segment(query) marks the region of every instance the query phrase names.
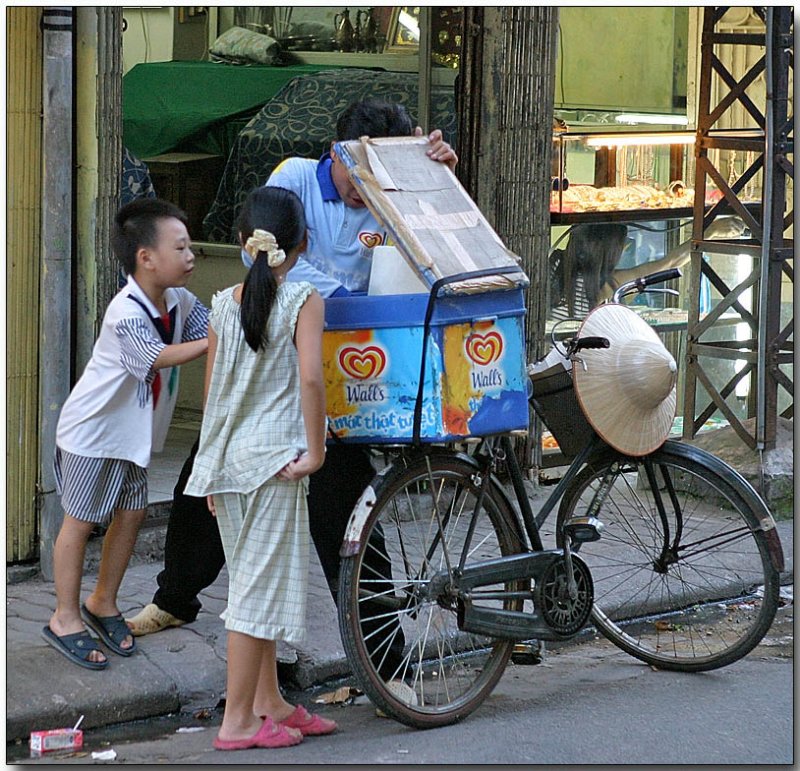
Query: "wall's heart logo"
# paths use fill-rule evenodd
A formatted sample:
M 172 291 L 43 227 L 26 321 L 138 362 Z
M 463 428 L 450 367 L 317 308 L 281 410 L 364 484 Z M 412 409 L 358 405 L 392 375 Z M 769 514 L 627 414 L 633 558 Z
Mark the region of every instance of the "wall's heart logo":
M 465 349 L 468 357 L 478 365 L 485 366 L 497 360 L 501 355 L 503 348 L 503 337 L 497 332 L 490 332 L 484 335 L 476 333 L 471 334 L 467 339 L 465 343 Z
M 370 249 L 380 245 L 383 243 L 383 238 L 382 234 L 378 233 L 363 232 L 359 234 L 359 241 L 365 246 Z
M 369 346 L 365 348 L 359 348 L 348 346 L 341 349 L 338 356 L 339 365 L 343 372 L 352 377 L 361 380 L 380 376 L 386 365 L 386 354 L 381 348 L 374 346 Z

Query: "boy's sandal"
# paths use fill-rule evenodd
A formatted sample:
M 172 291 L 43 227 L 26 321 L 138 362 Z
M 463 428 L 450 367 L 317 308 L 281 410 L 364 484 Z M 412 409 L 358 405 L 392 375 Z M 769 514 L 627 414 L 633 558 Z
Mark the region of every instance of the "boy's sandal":
M 270 718 L 265 718 L 261 728 L 251 737 L 239 740 L 225 740 L 215 737 L 212 743 L 215 749 L 225 751 L 241 750 L 255 748 L 280 748 L 293 746 L 299 744 L 303 738 L 302 734 L 283 725 L 274 723 Z
M 100 638 L 105 645 L 116 654 L 127 657 L 135 653 L 136 643 L 133 634 L 121 614 L 107 617 L 99 617 L 90 612 L 84 602 L 80 609 L 83 620 Z M 132 641 L 130 647 L 124 649 L 121 644 L 129 635 Z
M 301 705 L 297 705 L 293 713 L 287 718 L 279 722 L 279 724 L 287 727 L 299 730 L 303 736 L 311 736 L 326 735 L 334 732 L 337 728 L 337 723 L 332 720 L 324 718 L 316 714 L 311 714 Z
M 94 650 L 102 652 L 96 642 L 86 630 L 76 633 L 58 636 L 47 626 L 43 627 L 41 634 L 46 642 L 71 661 L 82 667 L 93 670 L 101 670 L 107 668 L 109 662 L 106 657 L 101 661 L 93 661 L 88 658 Z

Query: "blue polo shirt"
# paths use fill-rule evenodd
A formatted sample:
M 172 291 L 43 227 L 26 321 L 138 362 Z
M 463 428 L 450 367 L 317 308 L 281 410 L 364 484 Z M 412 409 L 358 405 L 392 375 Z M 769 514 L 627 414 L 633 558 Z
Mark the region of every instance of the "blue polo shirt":
M 331 177 L 332 158 L 327 153 L 321 160 L 290 158 L 281 163 L 272 173 L 266 184 L 293 190 L 303 202 L 308 228 L 308 247 L 287 277 L 293 281 L 310 281 L 324 297 L 329 297 L 343 287 L 350 292 L 366 292 L 368 287 L 373 247 L 386 243 L 386 232 L 367 208 L 349 208 L 341 199 Z

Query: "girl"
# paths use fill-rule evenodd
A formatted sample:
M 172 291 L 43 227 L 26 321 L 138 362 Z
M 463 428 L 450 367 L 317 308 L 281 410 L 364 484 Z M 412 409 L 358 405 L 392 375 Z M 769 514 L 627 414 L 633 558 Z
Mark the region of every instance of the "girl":
M 197 456 L 185 494 L 206 497 L 218 523 L 229 572 L 228 606 L 222 615 L 227 631 L 227 696 L 222 724 L 213 745 L 220 750 L 292 746 L 305 736 L 332 733 L 337 724 L 286 703 L 277 684 L 276 639 L 299 643 L 304 637 L 309 549 L 309 535 L 306 498 L 308 475 L 320 468 L 324 460 L 326 423 L 321 348 L 324 308 L 321 297 L 309 283 L 284 281 L 306 244 L 306 226 L 302 202 L 293 192 L 281 188 L 263 187 L 250 191 L 239 220 L 240 241 L 254 263 L 243 283 L 219 292 L 213 299 L 209 325 L 209 344 L 205 386 L 205 407 Z

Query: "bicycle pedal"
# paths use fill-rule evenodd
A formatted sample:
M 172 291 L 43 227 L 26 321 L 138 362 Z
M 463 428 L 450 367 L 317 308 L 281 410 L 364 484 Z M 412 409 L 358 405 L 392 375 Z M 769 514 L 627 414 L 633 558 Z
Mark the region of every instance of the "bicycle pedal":
M 564 526 L 564 533 L 569 536 L 571 543 L 582 543 L 596 541 L 601 538 L 601 534 L 605 526 L 601 521 L 594 517 L 590 516 L 584 517 L 576 517 L 569 520 Z
M 523 643 L 518 643 L 514 645 L 511 657 L 513 663 L 517 665 L 538 665 L 544 660 L 545 654 L 545 646 L 544 641 L 538 641 L 537 644 Z

